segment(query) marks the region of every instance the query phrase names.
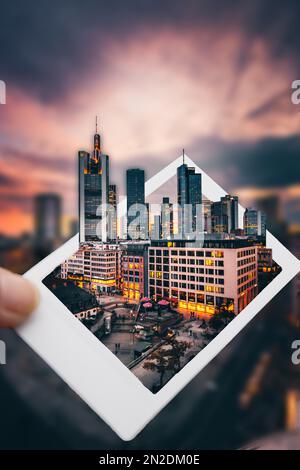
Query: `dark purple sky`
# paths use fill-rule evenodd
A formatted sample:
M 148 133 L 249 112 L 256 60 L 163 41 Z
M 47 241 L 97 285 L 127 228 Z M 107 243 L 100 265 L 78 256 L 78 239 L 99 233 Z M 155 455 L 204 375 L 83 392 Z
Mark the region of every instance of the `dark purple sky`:
M 124 172 L 127 167 L 141 166 L 149 177 L 180 154 L 183 146 L 191 158 L 227 190 L 238 194 L 245 203 L 258 196 L 276 192 L 281 198 L 288 221 L 300 223 L 300 167 L 299 108 L 290 103 L 291 82 L 300 77 L 300 30 L 298 26 L 300 3 L 295 1 L 172 1 L 131 0 L 127 1 L 26 1 L 2 0 L 0 20 L 0 78 L 7 83 L 7 104 L 0 107 L 0 232 L 15 233 L 32 227 L 32 195 L 40 191 L 57 191 L 63 196 L 66 217 L 76 214 L 76 153 L 79 148 L 89 149 L 93 132 L 95 114 L 99 114 L 104 149 L 111 157 L 111 178 L 124 193 Z

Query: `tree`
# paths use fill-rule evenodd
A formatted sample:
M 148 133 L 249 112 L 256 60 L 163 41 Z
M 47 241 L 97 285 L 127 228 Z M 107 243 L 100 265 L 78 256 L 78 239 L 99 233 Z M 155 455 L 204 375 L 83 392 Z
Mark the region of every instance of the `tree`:
M 191 347 L 191 343 L 186 341 L 179 341 L 173 338 L 166 342 L 167 347 L 157 349 L 149 355 L 143 366 L 145 369 L 158 372 L 160 379 L 160 389 L 163 385 L 163 380 L 166 372 L 169 371 L 174 375 L 180 371 L 181 367 L 181 359 L 185 354 L 186 350 Z
M 170 356 L 170 351 L 164 348 L 159 348 L 150 354 L 147 359 L 143 365 L 146 370 L 157 371 L 160 377 L 160 389 L 163 385 L 163 380 L 164 376 L 167 371 L 172 371 L 174 368 L 173 360 Z
M 173 359 L 174 367 L 174 373 L 178 373 L 181 368 L 181 358 L 184 356 L 187 349 L 191 348 L 191 343 L 187 341 L 178 341 L 177 339 L 173 338 L 168 341 L 171 347 L 169 351 L 170 351 L 170 355 Z
M 224 324 L 222 316 L 220 313 L 216 313 L 209 319 L 208 323 L 210 328 L 211 328 L 214 330 L 221 330 L 224 326 Z
M 235 315 L 232 311 L 228 310 L 228 307 L 225 305 L 221 305 L 223 306 L 220 306 L 216 313 L 210 318 L 208 322 L 210 327 L 216 330 L 220 330 L 224 328 L 226 326 L 234 319 Z

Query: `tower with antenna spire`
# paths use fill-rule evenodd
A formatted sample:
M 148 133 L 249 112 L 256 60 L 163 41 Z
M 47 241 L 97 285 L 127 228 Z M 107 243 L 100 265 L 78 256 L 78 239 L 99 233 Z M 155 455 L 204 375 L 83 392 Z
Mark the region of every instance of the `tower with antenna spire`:
M 99 133 L 98 132 L 98 116 L 96 116 L 95 129 L 94 140 L 94 144 L 93 157 L 96 162 L 99 160 L 99 157 L 101 153 L 101 138 Z
M 107 206 L 109 202 L 109 156 L 103 153 L 101 147 L 101 137 L 98 131 L 98 117 L 96 116 L 95 124 L 94 145 L 93 149 L 91 153 L 84 151 L 79 151 L 78 155 L 79 163 L 79 226 L 80 244 L 91 241 L 96 242 L 107 242 L 109 237 L 107 227 Z

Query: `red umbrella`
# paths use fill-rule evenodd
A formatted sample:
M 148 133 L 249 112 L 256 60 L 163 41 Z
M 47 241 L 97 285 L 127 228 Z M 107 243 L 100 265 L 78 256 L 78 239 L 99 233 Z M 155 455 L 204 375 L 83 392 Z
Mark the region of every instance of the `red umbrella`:
M 147 308 L 151 308 L 152 306 L 153 305 L 149 302 L 146 303 L 145 304 L 144 302 L 143 307 Z
M 163 299 L 159 301 L 158 304 L 158 305 L 162 306 L 166 306 L 169 305 L 169 302 L 164 299 Z
M 141 302 L 149 302 L 150 300 L 151 299 L 147 297 L 143 297 L 141 300 Z

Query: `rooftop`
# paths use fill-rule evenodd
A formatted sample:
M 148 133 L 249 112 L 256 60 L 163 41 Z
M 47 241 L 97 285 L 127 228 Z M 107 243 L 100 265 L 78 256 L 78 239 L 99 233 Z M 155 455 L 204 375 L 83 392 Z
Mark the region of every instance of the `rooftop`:
M 71 281 L 64 280 L 55 278 L 50 274 L 43 282 L 60 301 L 74 314 L 90 309 L 100 307 L 96 299 L 93 295 L 81 288 L 77 286 Z

